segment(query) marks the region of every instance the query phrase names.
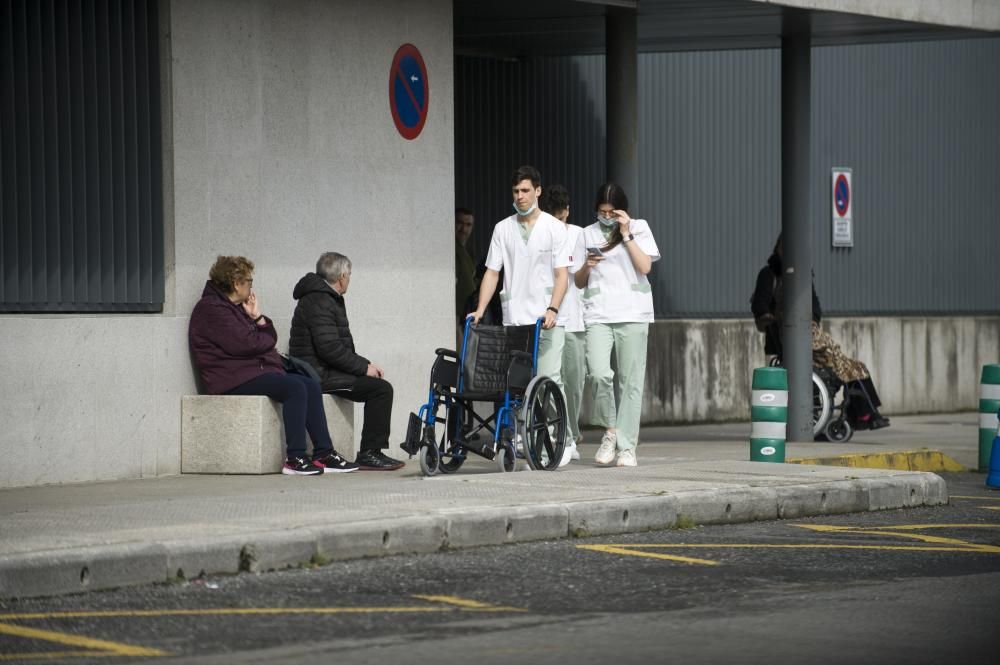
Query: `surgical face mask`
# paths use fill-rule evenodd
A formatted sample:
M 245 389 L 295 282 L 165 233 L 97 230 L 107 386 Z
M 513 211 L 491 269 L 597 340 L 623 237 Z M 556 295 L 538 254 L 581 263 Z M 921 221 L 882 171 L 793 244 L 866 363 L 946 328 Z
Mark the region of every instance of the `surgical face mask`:
M 606 227 L 613 227 L 617 222 L 617 218 L 613 217 L 609 219 L 597 214 L 596 217 L 597 221 L 602 225 Z
M 517 215 L 524 217 L 529 215 L 535 210 L 537 206 L 537 202 L 531 206 L 527 211 L 522 211 L 517 207 L 516 203 L 512 205 Z

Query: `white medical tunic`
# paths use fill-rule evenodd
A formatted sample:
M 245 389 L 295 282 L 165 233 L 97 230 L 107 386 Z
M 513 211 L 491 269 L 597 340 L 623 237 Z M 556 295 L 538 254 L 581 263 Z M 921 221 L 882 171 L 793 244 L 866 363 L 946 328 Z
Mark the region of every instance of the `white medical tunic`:
M 523 238 L 517 216 L 513 215 L 497 223 L 494 229 L 485 267 L 497 271 L 504 270 L 503 288 L 500 294 L 504 325 L 530 325 L 543 316 L 550 303 L 554 282 L 554 269 L 571 266 L 570 253 L 572 249 L 567 243 L 567 233 L 564 224 L 549 214 L 541 212 L 526 242 Z
M 606 259 L 591 269 L 587 285 L 582 294 L 583 318 L 586 325 L 598 323 L 652 322 L 654 318 L 651 288 L 647 277 L 636 271 L 624 242 L 603 253 Z M 607 242 L 601 230 L 601 225 L 597 221 L 584 229 L 572 253 L 574 260 L 574 273 L 586 262 L 586 247 L 603 247 Z M 655 262 L 660 258 L 659 250 L 646 221 L 641 219 L 631 219 L 630 231 L 639 247 Z
M 576 287 L 572 274 L 570 274 L 568 288 L 560 307 L 557 325 L 564 327 L 566 332 L 583 332 L 585 328 L 582 313 L 582 291 Z M 571 262 L 570 272 L 575 272 L 575 268 L 571 266 L 576 264 L 575 260 L 577 256 L 576 247 L 583 232 L 583 228 L 569 223 L 566 227 L 567 231 L 567 247 L 571 249 L 573 253 L 568 257 Z

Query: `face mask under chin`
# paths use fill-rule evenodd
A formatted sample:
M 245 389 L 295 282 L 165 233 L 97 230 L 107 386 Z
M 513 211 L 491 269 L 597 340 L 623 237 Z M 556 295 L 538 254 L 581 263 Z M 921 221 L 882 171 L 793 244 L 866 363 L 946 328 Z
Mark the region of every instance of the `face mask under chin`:
M 512 204 L 515 211 L 518 216 L 525 217 L 531 214 L 537 207 L 537 203 L 533 204 L 527 211 L 523 211 L 519 209 L 516 204 Z

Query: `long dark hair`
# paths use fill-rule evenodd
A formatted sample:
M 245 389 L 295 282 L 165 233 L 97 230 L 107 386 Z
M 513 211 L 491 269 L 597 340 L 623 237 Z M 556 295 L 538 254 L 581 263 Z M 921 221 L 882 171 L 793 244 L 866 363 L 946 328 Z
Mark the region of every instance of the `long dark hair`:
M 628 212 L 628 198 L 621 186 L 613 182 L 605 182 L 598 190 L 594 207 L 595 212 L 601 204 L 611 204 L 613 209 Z M 601 248 L 601 252 L 606 252 L 623 242 L 623 237 L 621 233 L 620 226 L 616 223 L 613 228 L 612 234 L 607 244 Z

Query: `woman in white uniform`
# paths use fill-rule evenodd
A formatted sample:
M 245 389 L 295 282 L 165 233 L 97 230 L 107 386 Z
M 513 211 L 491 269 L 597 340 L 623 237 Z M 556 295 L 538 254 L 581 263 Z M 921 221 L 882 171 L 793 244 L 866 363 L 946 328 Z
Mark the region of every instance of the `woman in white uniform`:
M 576 286 L 583 290 L 583 315 L 586 331 L 586 349 L 587 367 L 593 386 L 595 424 L 606 428 L 594 461 L 599 465 L 637 466 L 636 450 L 640 424 L 649 322 L 653 321 L 653 304 L 648 275 L 654 262 L 660 258 L 659 250 L 646 221 L 629 217 L 627 196 L 619 185 L 609 182 L 601 186 L 595 199 L 596 221 L 584 229 L 573 252 Z M 615 374 L 611 366 L 612 352 L 617 360 L 620 402 L 616 404 L 614 389 Z

